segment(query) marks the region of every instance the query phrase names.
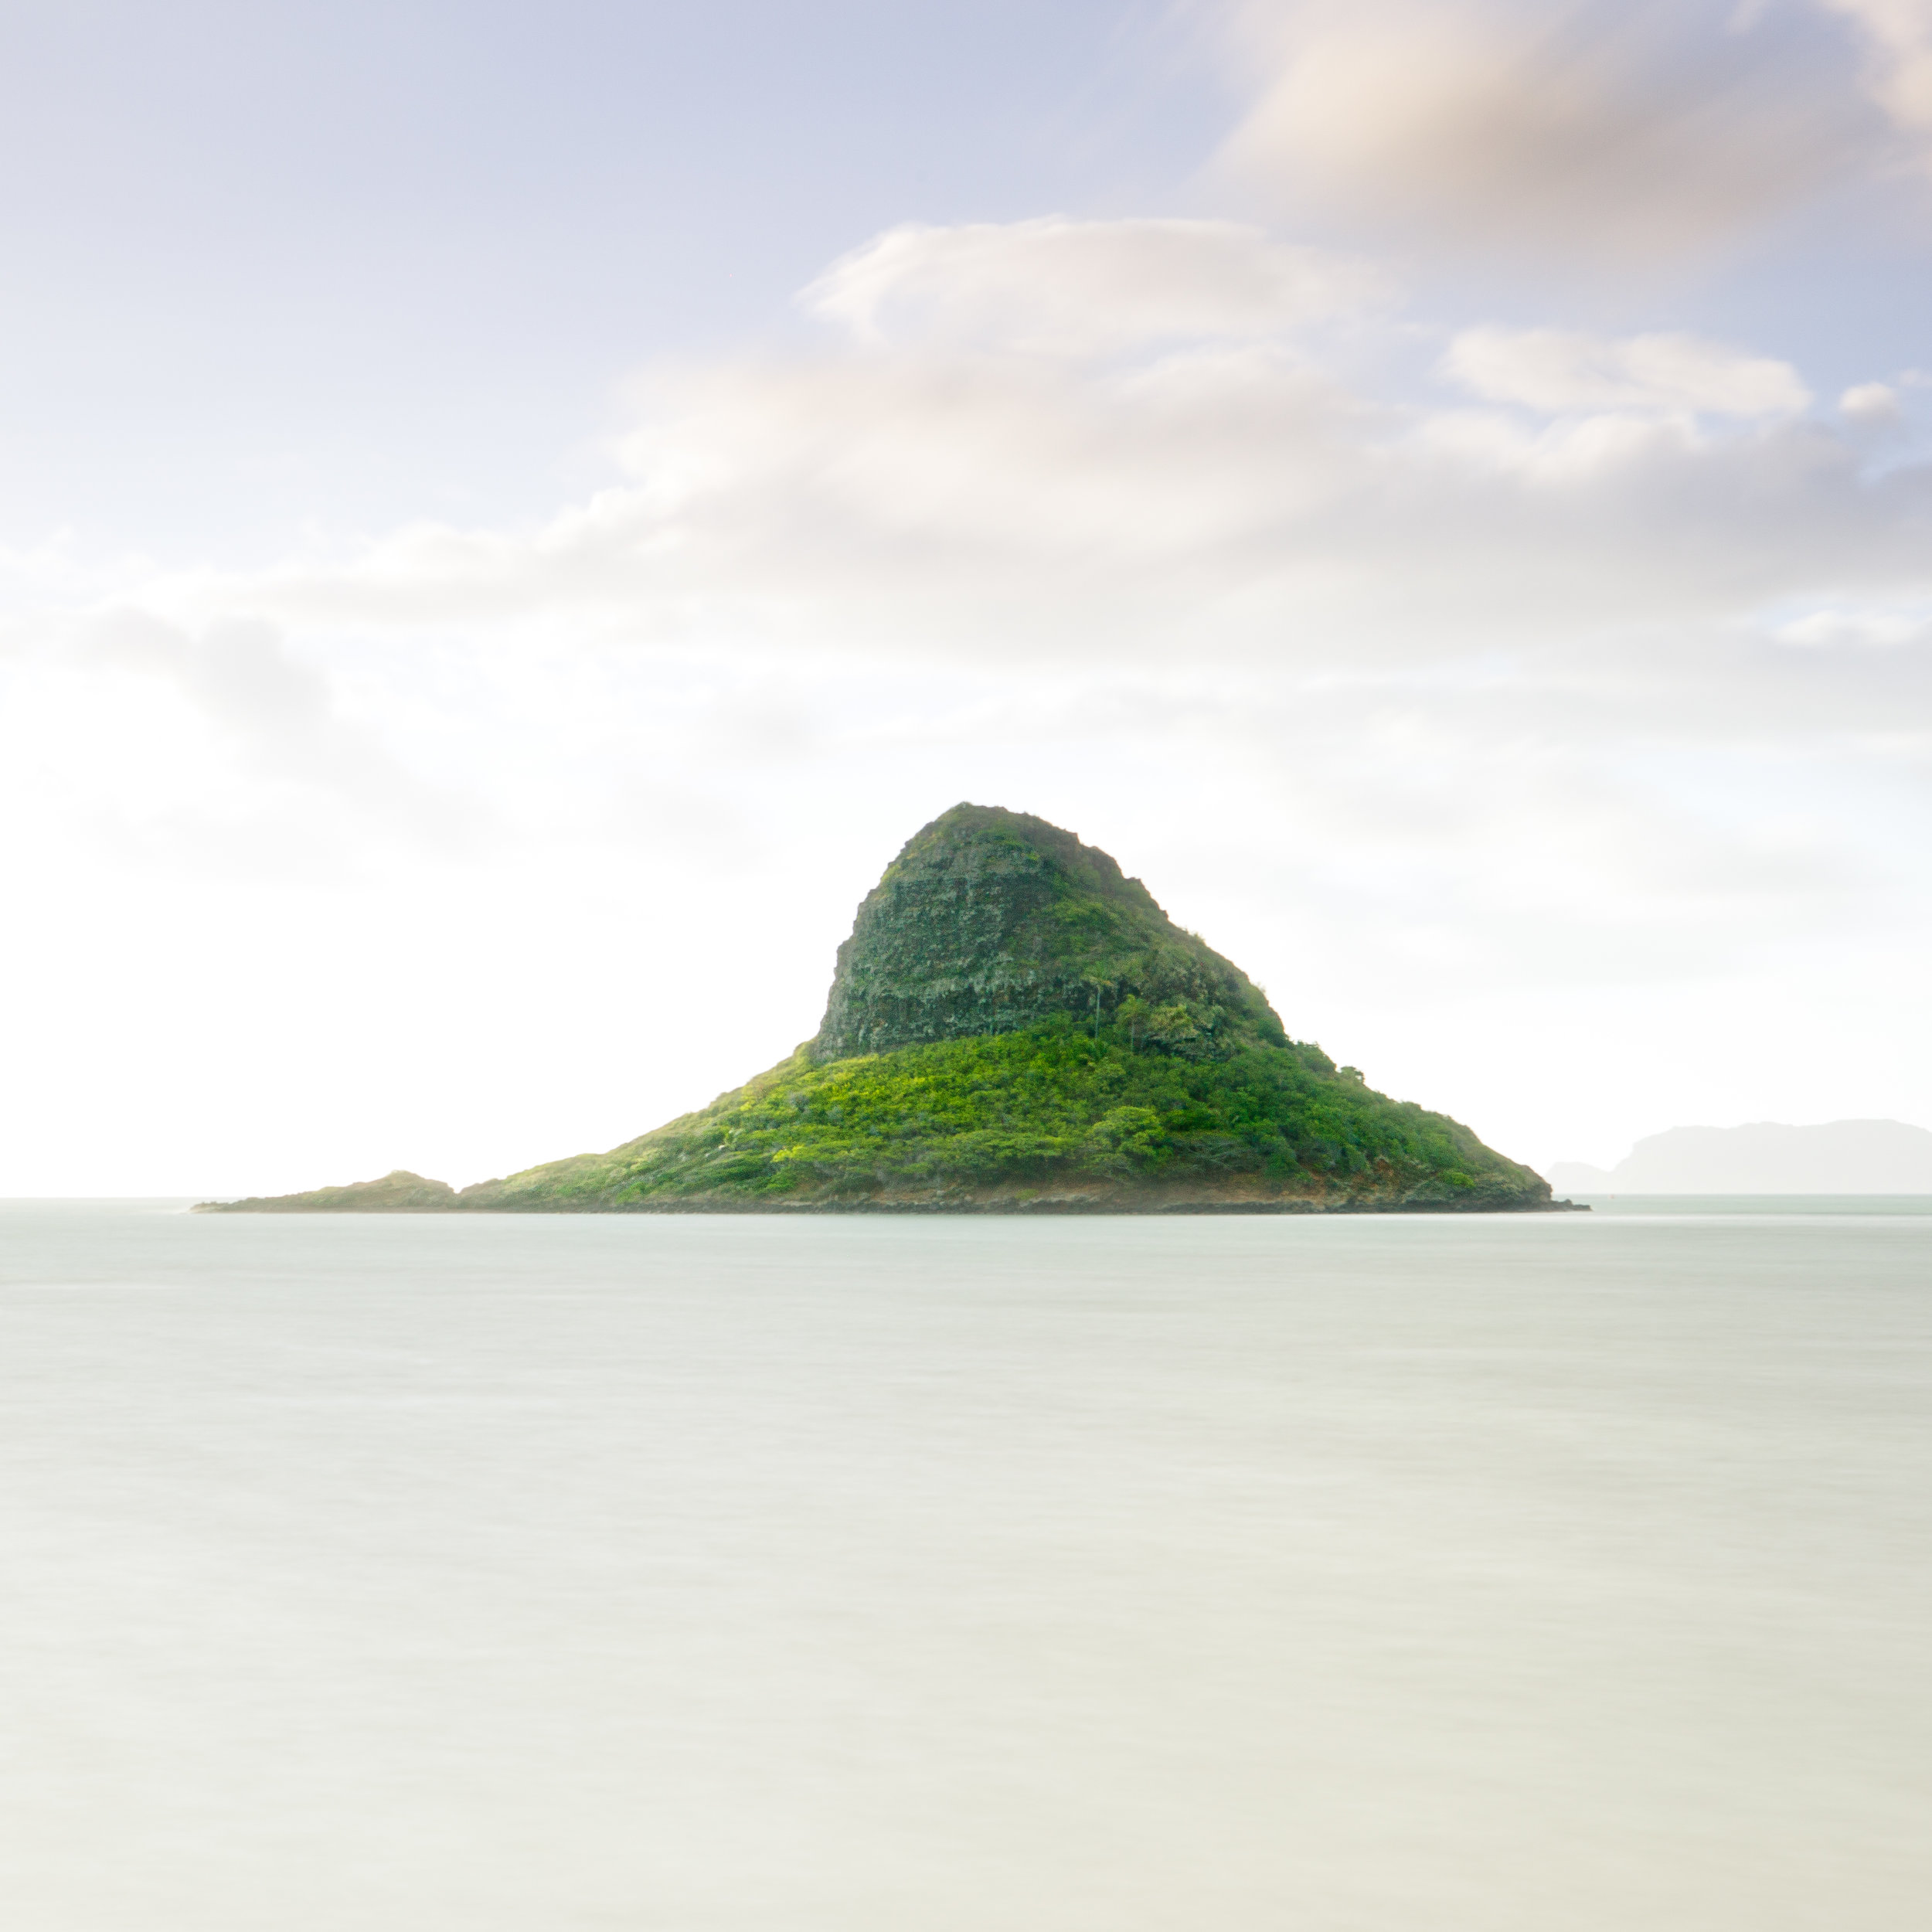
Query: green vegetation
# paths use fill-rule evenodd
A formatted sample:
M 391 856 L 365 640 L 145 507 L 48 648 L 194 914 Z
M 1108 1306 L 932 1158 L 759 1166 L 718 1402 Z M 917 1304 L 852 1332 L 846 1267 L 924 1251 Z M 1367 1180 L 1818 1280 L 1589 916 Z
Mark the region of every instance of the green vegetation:
M 1152 1045 L 1133 1019 L 1093 1027 L 1064 1018 L 1004 1036 L 967 1037 L 815 1066 L 806 1049 L 718 1103 L 603 1155 L 578 1157 L 464 1192 L 461 1207 L 580 1209 L 710 1206 L 1011 1205 L 1044 1194 L 1096 1208 L 1167 1204 L 1493 1207 L 1534 1205 L 1548 1192 L 1539 1177 L 1492 1153 L 1458 1123 L 1376 1094 L 1311 1046 L 1242 1046 L 1216 1059 L 1190 1059 Z
M 317 1189 L 304 1194 L 275 1197 L 255 1197 L 220 1205 L 230 1211 L 271 1213 L 328 1211 L 371 1213 L 414 1213 L 445 1211 L 458 1206 L 458 1196 L 447 1184 L 398 1169 L 379 1179 Z
M 1236 966 L 1169 920 L 1139 879 L 1124 877 L 1114 859 L 1043 820 L 1002 809 L 959 804 L 909 840 L 859 910 L 852 936 L 841 947 L 825 1019 L 811 1051 L 817 1060 L 842 1059 L 948 1037 L 1006 1034 L 1063 1015 L 1087 1023 L 1118 1019 L 1140 1040 L 1201 1056 L 1237 1042 L 1285 1043 L 1287 1035 L 1263 993 Z
M 1378 1094 L 1314 1046 L 1293 1043 L 1262 991 L 1234 965 L 1170 920 L 1141 883 L 1070 833 L 1026 815 L 961 804 L 911 838 L 863 903 L 843 947 L 820 1032 L 784 1063 L 712 1104 L 602 1155 L 582 1155 L 454 1192 L 413 1175 L 231 1206 L 270 1211 L 1058 1210 L 1179 1212 L 1549 1207 L 1548 1185 L 1446 1117 Z

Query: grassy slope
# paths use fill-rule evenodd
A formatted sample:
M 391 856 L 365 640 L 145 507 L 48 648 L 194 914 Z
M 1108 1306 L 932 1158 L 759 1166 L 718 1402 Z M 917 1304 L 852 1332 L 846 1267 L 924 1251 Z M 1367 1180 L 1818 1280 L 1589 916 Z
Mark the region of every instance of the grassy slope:
M 1135 1049 L 1131 1032 L 1057 1021 L 1008 1034 L 964 1037 L 815 1066 L 804 1052 L 705 1108 L 604 1155 L 580 1156 L 465 1190 L 458 1204 L 472 1209 L 573 1209 L 940 1204 L 1018 1205 L 1039 1192 L 1087 1196 L 1092 1206 L 1172 1200 L 1300 1200 L 1310 1206 L 1534 1206 L 1547 1202 L 1547 1185 L 1446 1117 L 1376 1094 L 1311 1046 L 1254 1045 L 1208 1060 Z
M 457 1196 L 447 1182 L 430 1180 L 400 1168 L 379 1179 L 321 1189 L 298 1195 L 272 1197 L 252 1197 L 230 1202 L 200 1202 L 193 1211 L 254 1213 L 338 1212 L 413 1213 L 451 1210 L 458 1206 Z

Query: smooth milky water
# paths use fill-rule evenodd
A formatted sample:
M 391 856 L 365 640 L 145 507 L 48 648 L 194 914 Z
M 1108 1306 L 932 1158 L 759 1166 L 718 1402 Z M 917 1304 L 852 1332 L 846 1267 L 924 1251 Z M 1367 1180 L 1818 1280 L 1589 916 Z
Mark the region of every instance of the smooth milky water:
M 32 1932 L 1916 1932 L 1932 1912 L 1932 1217 L 1887 1214 L 1117 1220 L 194 1217 L 136 1204 L 0 1205 L 0 1920 Z

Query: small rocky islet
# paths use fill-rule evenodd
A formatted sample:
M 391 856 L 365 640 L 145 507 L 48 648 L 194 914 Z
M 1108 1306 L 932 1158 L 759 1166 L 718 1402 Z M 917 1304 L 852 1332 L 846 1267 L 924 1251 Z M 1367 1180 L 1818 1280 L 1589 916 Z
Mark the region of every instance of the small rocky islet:
M 376 1180 L 287 1196 L 201 1204 L 202 1212 L 627 1212 L 1275 1213 L 1546 1210 L 1556 1206 L 1548 1183 L 1447 1117 L 1378 1094 L 1314 1045 L 1291 1039 L 1264 993 L 1238 968 L 1170 920 L 1141 883 L 1076 835 L 1028 815 L 962 803 L 914 835 L 861 906 L 838 964 L 822 1027 L 787 1060 L 713 1102 L 606 1153 L 576 1155 L 460 1190 L 401 1170 Z

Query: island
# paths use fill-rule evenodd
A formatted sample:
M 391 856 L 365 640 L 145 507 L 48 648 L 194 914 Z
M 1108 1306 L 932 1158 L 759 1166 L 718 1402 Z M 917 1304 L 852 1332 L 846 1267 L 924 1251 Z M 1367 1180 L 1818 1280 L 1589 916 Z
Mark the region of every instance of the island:
M 838 963 L 821 1029 L 785 1060 L 711 1103 L 605 1153 L 579 1155 L 461 1189 L 408 1172 L 300 1194 L 200 1204 L 206 1213 L 723 1212 L 730 1213 L 1272 1213 L 1547 1210 L 1566 1207 L 1539 1175 L 1492 1150 L 1457 1121 L 1384 1096 L 1311 1043 L 1293 1040 L 1262 991 L 1240 969 L 1168 918 L 1141 881 L 1074 835 L 1027 814 L 961 803 L 914 835 L 861 905 Z

